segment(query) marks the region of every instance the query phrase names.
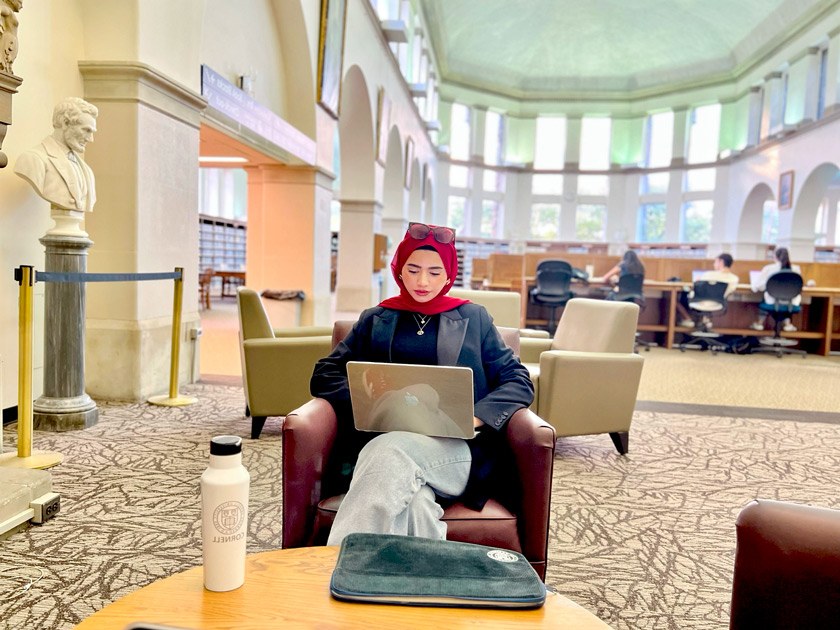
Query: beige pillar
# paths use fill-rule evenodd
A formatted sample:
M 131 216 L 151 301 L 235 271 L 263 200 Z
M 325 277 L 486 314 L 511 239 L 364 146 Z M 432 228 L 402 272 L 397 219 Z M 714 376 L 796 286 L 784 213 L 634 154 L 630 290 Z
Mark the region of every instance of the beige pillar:
M 247 285 L 255 290 L 303 290 L 307 299 L 301 304 L 300 322 L 288 322 L 294 325 L 327 325 L 330 320 L 330 232 L 329 227 L 330 203 L 332 196 L 330 178 L 313 168 L 271 165 L 248 167 L 248 214 L 246 280 Z
M 336 311 L 357 313 L 376 304 L 380 301 L 382 273 L 391 273 L 387 268 L 384 272 L 373 272 L 373 261 L 374 233 L 382 233 L 382 206 L 377 200 L 341 200 L 341 226 L 338 259 L 336 297 Z
M 92 272 L 138 272 L 173 271 L 175 267 L 184 267 L 184 304 L 182 322 L 179 379 L 182 383 L 190 379 L 194 349 L 189 330 L 198 327 L 197 281 L 198 271 L 198 186 L 199 116 L 206 103 L 198 94 L 143 63 L 82 61 L 79 65 L 84 81 L 84 98 L 99 107 L 98 130 L 94 143 L 87 148 L 86 157 L 97 178 L 97 206 L 86 219 L 86 229 L 94 243 L 90 250 L 88 270 Z M 87 391 L 94 397 L 123 400 L 140 400 L 168 390 L 173 296 L 173 281 L 95 283 L 88 286 L 86 356 Z

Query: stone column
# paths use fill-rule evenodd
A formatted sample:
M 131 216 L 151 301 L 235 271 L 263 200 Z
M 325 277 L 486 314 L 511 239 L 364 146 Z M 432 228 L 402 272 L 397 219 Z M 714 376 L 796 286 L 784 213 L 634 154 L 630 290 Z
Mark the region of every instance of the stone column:
M 62 431 L 87 428 L 98 422 L 98 410 L 95 403 L 85 391 L 85 283 L 59 283 L 47 282 L 45 288 L 44 382 L 43 393 L 35 402 L 33 408 L 33 427 L 42 430 Z M 46 247 L 45 271 L 80 273 L 86 272 L 88 251 L 93 242 L 85 236 L 56 235 L 49 233 L 39 240 Z

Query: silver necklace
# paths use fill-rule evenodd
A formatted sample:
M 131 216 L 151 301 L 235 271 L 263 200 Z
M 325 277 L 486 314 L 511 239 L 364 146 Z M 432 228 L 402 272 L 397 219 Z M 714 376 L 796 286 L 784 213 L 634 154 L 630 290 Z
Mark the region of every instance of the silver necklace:
M 427 315 L 423 316 L 419 316 L 415 313 L 412 314 L 418 326 L 418 330 L 416 334 L 420 336 L 424 335 L 424 329 L 431 320 L 431 316 Z

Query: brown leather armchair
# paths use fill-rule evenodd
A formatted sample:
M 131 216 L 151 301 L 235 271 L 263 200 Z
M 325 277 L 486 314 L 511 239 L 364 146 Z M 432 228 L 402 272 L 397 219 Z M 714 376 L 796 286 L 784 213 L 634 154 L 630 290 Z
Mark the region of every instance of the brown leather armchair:
M 730 629 L 735 630 L 758 628 L 764 630 L 801 628 L 811 630 L 840 627 L 840 510 L 828 509 L 768 500 L 756 500 L 747 505 L 737 518 L 737 543 L 731 604 Z
M 521 552 L 530 562 L 542 579 L 545 577 L 555 435 L 553 428 L 528 409 L 521 409 L 509 420 L 507 432 L 519 483 L 515 505 L 504 505 L 496 498 L 491 498 L 479 513 L 458 502 L 445 507 L 443 519 L 448 525 L 447 539 L 512 549 Z M 326 400 L 316 398 L 286 416 L 282 429 L 283 507 L 282 548 L 289 548 L 323 544 L 342 497 L 323 496 L 322 490 L 327 463 L 337 435 L 337 420 L 334 410 Z M 518 353 L 518 330 L 500 328 L 503 338 Z M 334 330 L 333 343 L 345 337 L 353 322 L 337 322 Z

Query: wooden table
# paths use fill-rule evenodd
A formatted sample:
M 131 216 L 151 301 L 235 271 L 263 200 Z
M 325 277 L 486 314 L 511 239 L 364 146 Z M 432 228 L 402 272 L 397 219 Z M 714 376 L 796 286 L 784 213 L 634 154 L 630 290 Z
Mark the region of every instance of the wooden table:
M 236 297 L 235 289 L 232 293 L 228 292 L 228 287 L 232 286 L 236 287 L 244 285 L 246 275 L 244 271 L 234 271 L 216 270 L 214 273 L 214 277 L 219 277 L 222 281 L 221 297 Z
M 782 337 L 803 340 L 812 340 L 819 344 L 816 353 L 823 356 L 831 354 L 832 342 L 840 340 L 840 332 L 835 330 L 836 311 L 840 301 L 840 288 L 804 286 L 802 290 L 803 307 L 807 306 L 812 312 L 810 326 L 806 326 L 797 331 L 782 333 Z M 664 333 L 666 349 L 675 346 L 676 333 L 690 332 L 690 328 L 679 326 L 676 316 L 676 308 L 680 294 L 692 283 L 644 280 L 644 292 L 647 297 L 657 296 L 665 302 L 658 322 L 639 322 L 638 331 Z M 733 296 L 729 298 L 730 311 L 745 310 L 749 304 L 750 322 L 754 321 L 758 312 L 757 303 L 761 301 L 764 292 L 754 293 L 749 284 L 739 284 Z M 518 280 L 500 284 L 485 284 L 485 289 L 519 291 L 521 296 L 521 327 L 526 328 L 530 323 L 527 317 L 529 291 L 535 284 L 535 277 L 525 277 Z M 744 325 L 738 326 L 715 325 L 715 331 L 722 334 L 758 337 L 774 335 L 772 330 L 756 331 Z M 603 278 L 593 278 L 590 287 L 604 286 Z
M 532 628 L 609 629 L 608 625 L 583 608 L 561 595 L 550 593 L 543 608 L 528 611 L 427 608 L 338 602 L 329 595 L 329 582 L 337 555 L 338 547 L 313 547 L 272 551 L 248 555 L 245 585 L 237 590 L 221 593 L 206 591 L 203 587 L 203 567 L 197 567 L 158 581 L 124 597 L 85 619 L 77 628 L 81 630 L 105 629 L 121 630 L 129 623 L 141 621 L 190 629 L 234 629 L 241 630 L 275 628 L 401 628 L 508 628 L 513 629 Z

